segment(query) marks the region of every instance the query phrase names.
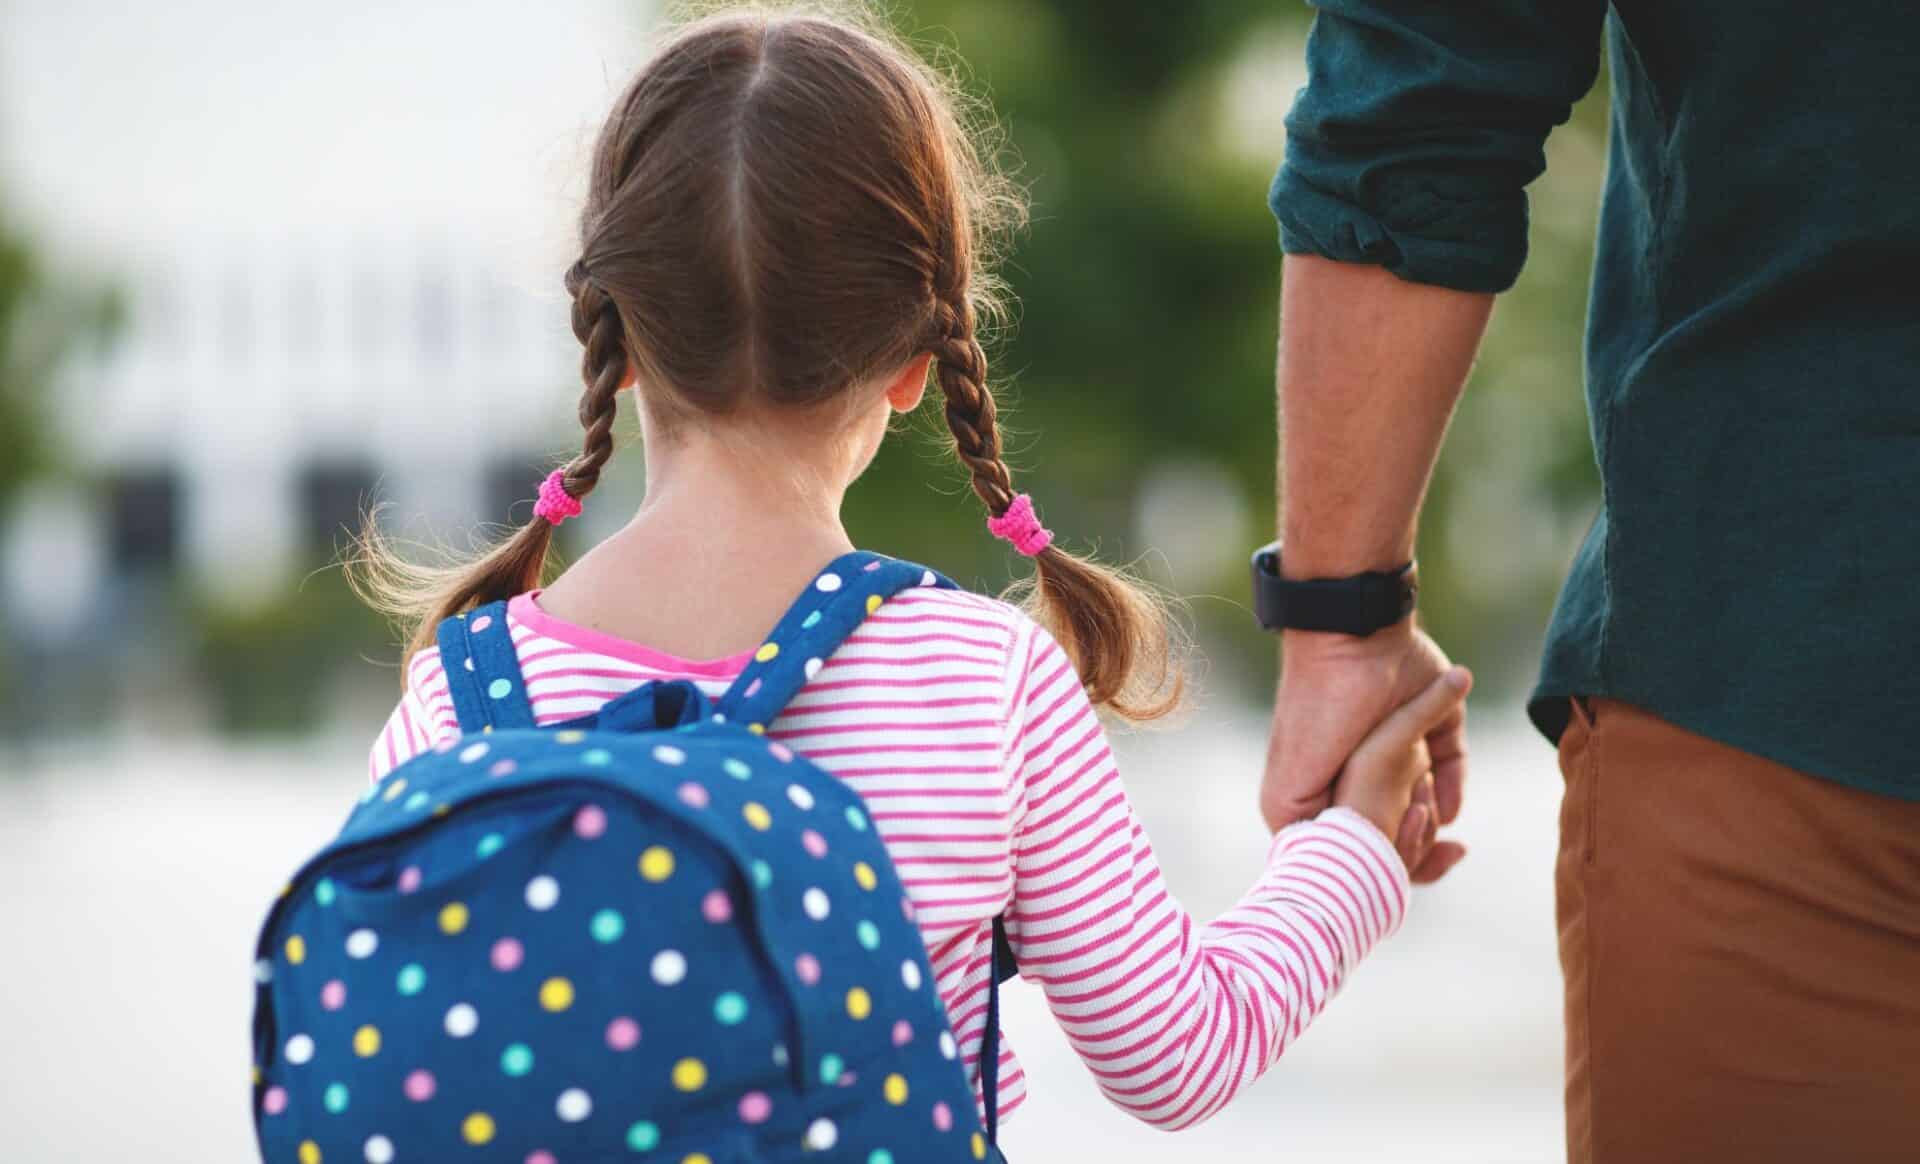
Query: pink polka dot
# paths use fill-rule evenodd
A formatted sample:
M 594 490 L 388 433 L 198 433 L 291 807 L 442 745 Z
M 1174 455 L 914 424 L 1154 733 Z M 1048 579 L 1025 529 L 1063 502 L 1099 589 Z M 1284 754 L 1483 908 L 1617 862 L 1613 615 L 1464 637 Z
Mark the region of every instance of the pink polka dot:
M 557 1164 L 556 1158 L 552 1152 L 542 1149 L 531 1152 L 525 1157 L 524 1164 Z
M 682 803 L 697 809 L 707 808 L 710 799 L 708 790 L 698 783 L 688 782 L 679 786 L 677 794 Z
M 857 1081 L 857 1076 L 855 1072 L 849 1070 L 844 1072 L 838 1079 L 837 1084 L 842 1087 L 852 1087 Z
M 333 979 L 324 984 L 320 993 L 320 1001 L 323 1008 L 329 1011 L 337 1011 L 344 1006 L 346 999 L 346 986 L 341 980 Z
M 783 762 L 790 762 L 793 758 L 793 752 L 783 744 L 775 742 L 769 745 L 770 753 Z
M 910 899 L 904 896 L 901 901 L 903 915 L 906 920 L 911 921 L 915 920 L 915 909 Z
M 932 1116 L 935 1127 L 942 1132 L 950 1130 L 952 1123 L 952 1113 L 946 1102 L 937 1102 L 932 1109 Z
M 494 969 L 501 972 L 510 972 L 516 969 L 522 964 L 524 957 L 523 944 L 513 937 L 503 937 L 494 943 L 491 949 L 490 960 Z
M 407 1098 L 416 1102 L 424 1102 L 432 1098 L 436 1090 L 436 1081 L 431 1073 L 423 1069 L 417 1069 L 407 1075 L 403 1083 L 403 1090 Z
M 745 690 L 744 696 L 750 698 L 756 694 L 761 688 L 763 684 L 761 678 L 754 678 Z
M 897 1047 L 904 1046 L 912 1040 L 912 1028 L 906 1020 L 898 1020 L 892 1030 L 892 1042 Z
M 864 567 L 864 572 L 872 572 L 876 570 L 880 567 L 881 563 L 878 559 L 874 561 L 870 562 Z
M 819 981 L 821 974 L 821 967 L 819 962 L 812 954 L 802 953 L 796 958 L 795 969 L 798 977 L 805 985 L 813 985 Z
M 423 876 L 421 869 L 417 866 L 408 866 L 401 870 L 397 879 L 397 889 L 404 894 L 409 894 L 419 890 Z
M 491 616 L 483 615 L 472 620 L 470 630 L 473 633 L 479 633 L 484 631 L 493 624 Z
M 262 1108 L 265 1114 L 271 1116 L 278 1115 L 284 1112 L 288 1105 L 288 1094 L 284 1088 L 279 1086 L 275 1086 L 268 1089 L 265 1093 L 262 1100 Z
M 630 1050 L 637 1045 L 641 1037 L 641 1030 L 637 1022 L 625 1015 L 613 1020 L 608 1026 L 605 1037 L 608 1045 L 612 1050 L 624 1052 Z
M 489 770 L 490 777 L 499 778 L 508 776 L 518 769 L 515 761 L 511 759 L 501 759 L 493 764 Z
M 714 889 L 705 895 L 702 901 L 702 914 L 710 923 L 719 924 L 729 921 L 732 915 L 732 905 L 730 899 L 724 890 Z
M 589 804 L 582 807 L 576 814 L 573 825 L 576 835 L 583 839 L 596 839 L 605 833 L 607 825 L 607 818 L 603 809 L 596 805 Z
M 738 1112 L 742 1121 L 749 1124 L 759 1124 L 768 1119 L 771 1113 L 772 1103 L 764 1092 L 754 1091 L 743 1095 L 738 1106 Z
M 802 835 L 802 843 L 809 854 L 816 858 L 821 858 L 826 855 L 828 848 L 825 838 L 815 831 L 810 829 L 804 831 Z

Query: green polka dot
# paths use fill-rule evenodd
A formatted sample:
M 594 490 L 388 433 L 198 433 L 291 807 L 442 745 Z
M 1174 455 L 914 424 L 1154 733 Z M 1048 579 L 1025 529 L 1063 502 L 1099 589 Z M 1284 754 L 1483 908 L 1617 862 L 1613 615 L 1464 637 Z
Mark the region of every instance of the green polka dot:
M 323 1103 L 326 1110 L 331 1114 L 337 1115 L 343 1113 L 349 1105 L 349 1093 L 347 1088 L 343 1083 L 335 1082 L 328 1085 L 323 1094 Z
M 750 768 L 746 763 L 736 758 L 730 757 L 723 761 L 723 768 L 728 775 L 739 780 L 745 780 L 751 777 L 752 773 Z
M 658 1146 L 661 1136 L 658 1127 L 650 1121 L 641 1120 L 634 1123 L 628 1128 L 626 1135 L 626 1143 L 629 1149 L 636 1152 L 646 1152 L 651 1151 Z
M 509 695 L 512 690 L 512 682 L 505 678 L 497 678 L 489 684 L 487 691 L 490 697 L 497 700 L 502 699 Z
M 881 937 L 878 927 L 868 920 L 861 920 L 856 927 L 857 937 L 861 945 L 869 951 L 876 950 L 880 943 Z
M 402 807 L 407 811 L 416 812 L 426 807 L 430 799 L 430 795 L 424 791 L 417 791 L 410 795 Z
M 504 1049 L 501 1056 L 501 1069 L 507 1075 L 513 1077 L 524 1077 L 532 1070 L 534 1058 L 532 1050 L 525 1043 L 512 1043 Z
M 771 868 L 764 860 L 754 859 L 750 865 L 750 873 L 753 881 L 757 888 L 764 890 L 770 887 L 773 877 Z
M 481 838 L 476 846 L 476 856 L 483 860 L 489 858 L 499 852 L 506 842 L 503 835 L 499 833 L 488 833 Z
M 413 996 L 419 994 L 426 984 L 426 974 L 423 967 L 416 963 L 409 963 L 401 968 L 397 975 L 396 984 L 399 993 L 404 996 Z
M 610 944 L 620 939 L 624 933 L 625 925 L 622 915 L 611 908 L 598 911 L 590 920 L 590 932 L 597 941 Z
M 829 1084 L 835 1083 L 840 1077 L 844 1069 L 844 1062 L 838 1054 L 828 1053 L 822 1057 L 820 1064 L 820 1075 L 823 1082 Z
M 714 1004 L 715 1018 L 724 1025 L 735 1025 L 745 1018 L 748 1008 L 747 1000 L 738 992 L 728 991 L 719 995 Z
M 803 621 L 802 625 L 803 629 L 810 629 L 819 623 L 822 617 L 822 612 L 817 609 L 808 615 Z
M 876 1148 L 868 1155 L 867 1164 L 894 1164 L 894 1157 L 886 1148 Z
M 857 831 L 865 831 L 868 826 L 868 822 L 864 813 L 856 806 L 849 805 L 845 810 L 845 814 L 848 824 Z
M 330 907 L 337 898 L 337 885 L 329 878 L 322 878 L 315 884 L 314 897 L 317 904 L 323 907 Z
M 589 749 L 581 754 L 582 762 L 592 766 L 603 767 L 611 763 L 612 758 L 611 753 L 604 749 Z

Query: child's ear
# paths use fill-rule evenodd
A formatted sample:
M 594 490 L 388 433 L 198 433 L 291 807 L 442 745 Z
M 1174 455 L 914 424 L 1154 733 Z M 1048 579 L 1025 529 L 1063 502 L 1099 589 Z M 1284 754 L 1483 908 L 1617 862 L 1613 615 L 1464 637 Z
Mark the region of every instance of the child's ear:
M 909 413 L 919 406 L 924 396 L 929 369 L 933 358 L 932 353 L 922 353 L 910 360 L 887 386 L 885 394 L 890 407 L 896 412 Z

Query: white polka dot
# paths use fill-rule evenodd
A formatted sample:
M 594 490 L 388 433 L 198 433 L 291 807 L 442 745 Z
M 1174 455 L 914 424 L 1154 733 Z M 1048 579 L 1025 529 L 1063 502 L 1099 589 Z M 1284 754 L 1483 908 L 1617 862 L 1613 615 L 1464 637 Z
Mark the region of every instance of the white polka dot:
M 784 1044 L 776 1044 L 772 1050 L 772 1057 L 775 1064 L 780 1067 L 786 1067 L 789 1062 L 788 1050 Z
M 789 785 L 787 792 L 789 800 L 797 807 L 803 810 L 811 810 L 815 805 L 815 799 L 809 790 L 798 784 Z
M 364 928 L 353 931 L 348 937 L 345 946 L 346 952 L 352 959 L 363 959 L 370 957 L 378 948 L 378 937 L 374 930 Z
M 556 1113 L 563 1122 L 576 1123 L 584 1120 L 591 1114 L 592 1108 L 591 1098 L 585 1090 L 578 1088 L 569 1088 L 561 1093 L 556 1102 Z
M 395 1157 L 394 1146 L 388 1138 L 382 1135 L 375 1135 L 368 1138 L 364 1146 L 364 1157 L 368 1164 L 391 1164 Z
M 680 748 L 665 744 L 654 747 L 652 754 L 655 760 L 661 763 L 671 765 L 681 765 L 686 759 L 686 753 Z
M 525 899 L 528 907 L 537 911 L 545 911 L 551 909 L 557 902 L 560 895 L 560 887 L 555 879 L 547 875 L 541 875 L 529 880 L 525 892 Z
M 823 660 L 816 657 L 808 659 L 804 665 L 804 673 L 807 679 L 811 679 L 816 676 L 823 666 Z
M 475 671 L 475 665 L 472 658 L 468 657 L 463 662 L 464 669 L 469 672 Z
M 455 1005 L 448 1010 L 445 1016 L 444 1024 L 447 1034 L 455 1038 L 465 1038 L 472 1035 L 477 1030 L 478 1020 L 477 1012 L 473 1006 L 463 1002 Z
M 314 1040 L 307 1034 L 296 1034 L 287 1041 L 284 1050 L 286 1060 L 295 1065 L 301 1065 L 311 1061 L 315 1051 Z
M 261 959 L 254 962 L 253 973 L 255 982 L 261 985 L 270 983 L 273 976 L 273 969 L 271 961 L 267 959 Z
M 932 571 L 925 571 L 921 581 L 921 586 L 932 587 L 937 585 L 937 579 L 935 575 Z
M 684 956 L 677 950 L 668 949 L 656 954 L 651 963 L 650 972 L 655 982 L 664 986 L 676 985 L 685 978 L 687 971 L 687 962 Z
M 823 592 L 834 592 L 841 588 L 843 581 L 837 574 L 827 573 L 819 577 L 815 584 L 817 589 Z
M 483 757 L 489 752 L 490 748 L 486 741 L 472 743 L 460 751 L 459 758 L 463 763 L 472 763 Z
M 830 911 L 830 901 L 824 891 L 817 887 L 813 887 L 806 890 L 803 896 L 803 908 L 809 917 L 817 921 L 825 919 Z
M 904 985 L 910 990 L 917 990 L 922 982 L 922 975 L 917 963 L 912 960 L 907 960 L 902 962 L 901 971 L 901 977 Z
M 831 1149 L 837 1141 L 837 1128 L 830 1119 L 820 1118 L 812 1122 L 805 1131 L 804 1145 L 807 1149 L 815 1151 L 825 1151 Z
M 940 1052 L 944 1058 L 951 1060 L 957 1056 L 957 1046 L 951 1031 L 943 1031 L 938 1039 Z

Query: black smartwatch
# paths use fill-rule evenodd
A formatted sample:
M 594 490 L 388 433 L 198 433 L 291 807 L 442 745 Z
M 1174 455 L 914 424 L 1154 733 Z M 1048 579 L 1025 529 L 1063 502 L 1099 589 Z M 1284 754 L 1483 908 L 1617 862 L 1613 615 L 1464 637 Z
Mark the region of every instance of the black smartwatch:
M 1363 573 L 1341 578 L 1290 580 L 1281 575 L 1281 542 L 1275 541 L 1253 552 L 1252 571 L 1255 613 L 1261 627 L 1270 631 L 1293 629 L 1340 633 L 1362 638 L 1401 621 L 1414 610 L 1417 591 L 1416 563 L 1410 562 L 1396 570 Z

